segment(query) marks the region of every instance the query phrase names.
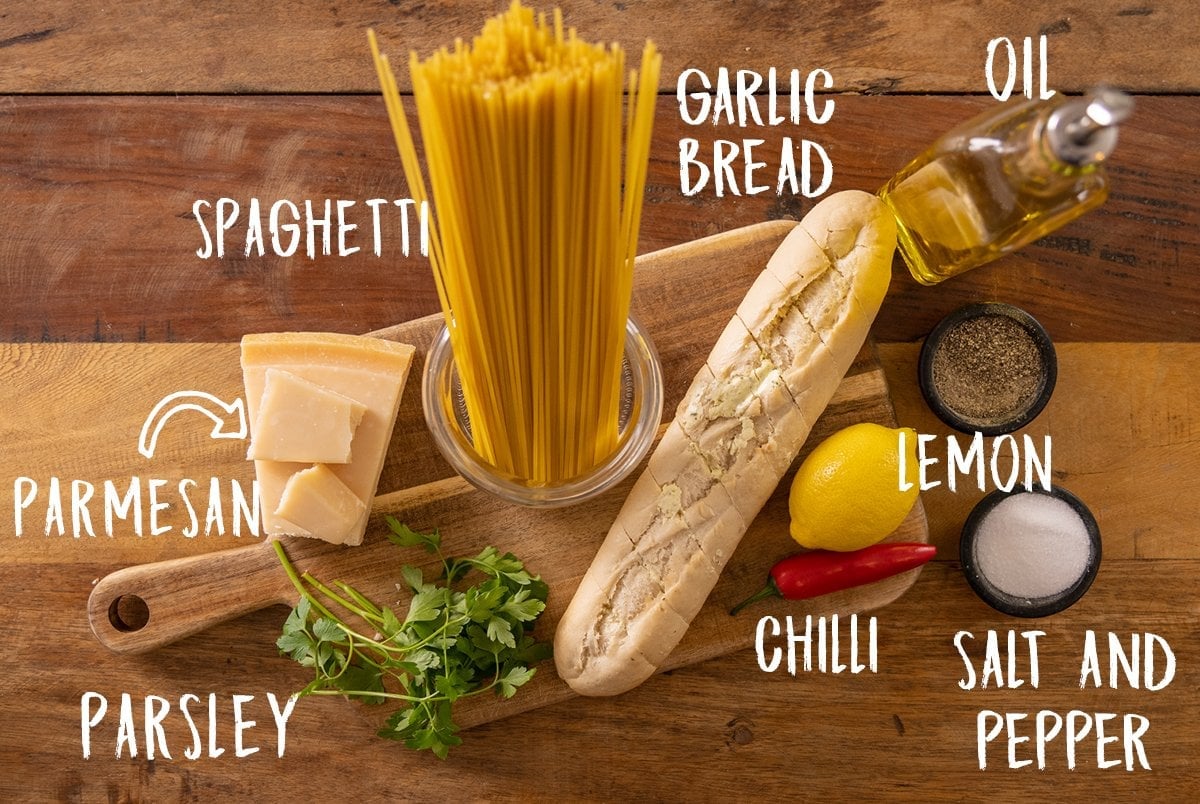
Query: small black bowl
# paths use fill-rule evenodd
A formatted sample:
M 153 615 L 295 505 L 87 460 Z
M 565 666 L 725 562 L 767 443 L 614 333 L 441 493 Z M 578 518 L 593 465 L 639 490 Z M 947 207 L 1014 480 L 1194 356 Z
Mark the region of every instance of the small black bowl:
M 943 422 L 958 431 L 970 434 L 980 432 L 987 437 L 1010 433 L 1030 423 L 1043 409 L 1052 395 L 1057 380 L 1057 358 L 1052 340 L 1042 325 L 1025 310 L 1008 304 L 993 302 L 984 302 L 967 305 L 956 310 L 942 319 L 926 338 L 921 350 L 918 367 L 919 385 L 928 405 Z M 934 381 L 934 359 L 946 336 L 965 321 L 985 316 L 1002 316 L 1020 325 L 1031 337 L 1039 352 L 1042 368 L 1038 390 L 1028 398 L 1024 405 L 1002 420 L 979 421 L 960 411 L 954 409 L 940 394 Z
M 959 548 L 960 563 L 968 584 L 983 601 L 1001 613 L 1024 618 L 1038 618 L 1061 612 L 1077 602 L 1089 589 L 1098 573 L 1102 555 L 1100 531 L 1093 515 L 1084 503 L 1065 489 L 1054 487 L 1049 491 L 1040 488 L 993 492 L 982 499 L 971 512 L 963 526 Z M 999 590 L 979 569 L 975 555 L 975 539 L 979 528 L 985 519 L 1000 502 L 1018 494 L 1039 494 L 1054 497 L 1067 503 L 1081 519 L 1087 532 L 1091 549 L 1084 571 L 1076 581 L 1057 594 L 1035 598 L 1018 597 Z

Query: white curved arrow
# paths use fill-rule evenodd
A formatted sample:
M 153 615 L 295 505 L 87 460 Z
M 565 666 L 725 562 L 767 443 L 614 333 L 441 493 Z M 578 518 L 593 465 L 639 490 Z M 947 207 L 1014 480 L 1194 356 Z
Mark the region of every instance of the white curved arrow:
M 172 393 L 160 400 L 149 413 L 142 427 L 139 439 L 138 451 L 146 458 L 153 458 L 158 438 L 168 419 L 180 411 L 191 410 L 201 413 L 213 420 L 215 424 L 210 434 L 212 439 L 244 439 L 247 434 L 247 423 L 243 401 L 240 397 L 228 403 L 206 392 L 187 390 Z M 236 415 L 236 430 L 231 421 Z M 211 409 L 216 407 L 220 412 Z

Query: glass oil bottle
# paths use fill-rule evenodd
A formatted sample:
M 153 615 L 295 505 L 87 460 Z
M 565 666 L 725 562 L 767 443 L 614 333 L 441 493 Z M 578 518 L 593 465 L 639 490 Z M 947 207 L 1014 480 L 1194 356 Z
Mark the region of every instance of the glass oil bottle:
M 1103 164 L 1117 143 L 1117 126 L 1132 110 L 1133 98 L 1114 89 L 1101 88 L 1082 96 L 1056 96 L 1047 101 L 1027 101 L 985 113 L 953 129 L 891 179 L 878 193 L 897 218 L 899 249 L 914 278 L 929 286 L 1002 256 L 1033 241 L 1103 203 L 1108 193 L 1108 180 Z

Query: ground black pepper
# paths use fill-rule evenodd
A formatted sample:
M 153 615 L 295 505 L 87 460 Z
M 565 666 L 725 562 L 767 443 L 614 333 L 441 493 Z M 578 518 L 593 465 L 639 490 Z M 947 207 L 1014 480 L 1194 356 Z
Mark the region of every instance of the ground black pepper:
M 932 381 L 936 393 L 944 405 L 962 418 L 984 426 L 999 424 L 1019 416 L 1034 402 L 1042 388 L 1045 366 L 1039 345 L 1026 327 L 1006 316 L 988 314 L 962 320 L 945 332 L 934 354 L 932 362 Z

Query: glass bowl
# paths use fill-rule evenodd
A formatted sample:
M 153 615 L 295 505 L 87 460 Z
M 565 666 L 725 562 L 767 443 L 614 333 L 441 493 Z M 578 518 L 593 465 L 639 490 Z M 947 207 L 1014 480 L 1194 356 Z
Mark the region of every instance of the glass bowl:
M 435 337 L 428 353 L 422 384 L 422 400 L 426 422 L 437 448 L 454 469 L 471 484 L 510 502 L 528 506 L 551 507 L 570 505 L 597 496 L 622 480 L 636 467 L 655 441 L 663 410 L 663 382 L 661 365 L 653 343 L 632 315 L 627 322 L 624 351 L 618 445 L 608 459 L 584 474 L 551 485 L 532 485 L 502 472 L 482 458 L 473 448 L 470 424 L 450 344 L 449 331 L 444 324 Z

